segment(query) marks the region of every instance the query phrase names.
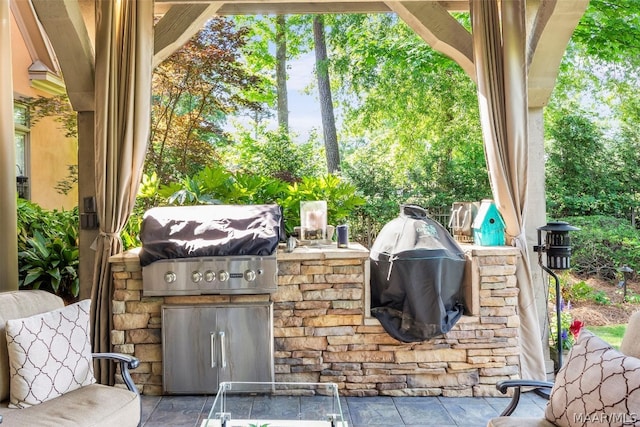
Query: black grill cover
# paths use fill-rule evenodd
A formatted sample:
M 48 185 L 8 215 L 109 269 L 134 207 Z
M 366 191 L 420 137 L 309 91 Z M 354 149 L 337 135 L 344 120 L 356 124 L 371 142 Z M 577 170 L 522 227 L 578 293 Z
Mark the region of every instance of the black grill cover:
M 453 327 L 463 313 L 461 290 L 464 277 L 465 257 L 462 250 L 442 225 L 427 216 L 426 211 L 418 206 L 402 205 L 399 217 L 386 224 L 377 237 L 371 249 L 371 313 L 379 320 L 386 331 L 395 338 L 404 342 L 414 342 L 423 341 L 447 332 Z
M 142 248 L 139 255 L 141 265 L 145 266 L 162 259 L 216 256 L 251 255 L 267 256 L 276 252 L 281 233 L 285 232 L 282 226 L 283 220 L 279 205 L 201 205 L 194 206 L 160 207 L 150 209 L 144 215 L 140 233 Z

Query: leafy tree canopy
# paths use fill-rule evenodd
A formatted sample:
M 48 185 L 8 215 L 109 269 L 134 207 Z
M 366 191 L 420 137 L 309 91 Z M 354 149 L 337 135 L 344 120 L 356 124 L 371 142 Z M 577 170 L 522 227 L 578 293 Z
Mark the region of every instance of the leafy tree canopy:
M 247 29 L 237 29 L 229 19 L 213 18 L 195 37 L 161 64 L 154 72 L 151 139 L 146 165 L 146 173 L 155 172 L 162 182 L 186 175 L 194 174 L 208 164 L 219 161 L 215 148 L 216 144 L 225 144 L 229 139 L 222 127 L 229 114 L 244 110 L 259 112 L 265 109 L 260 96 L 268 86 L 262 77 L 249 73 L 241 59 L 240 50 L 244 46 Z

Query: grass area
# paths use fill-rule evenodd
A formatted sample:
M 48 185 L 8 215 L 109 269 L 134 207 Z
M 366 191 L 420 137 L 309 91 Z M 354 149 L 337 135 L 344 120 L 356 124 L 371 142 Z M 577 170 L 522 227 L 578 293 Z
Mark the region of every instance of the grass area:
M 605 341 L 610 344 L 613 348 L 619 349 L 624 333 L 626 329 L 627 324 L 621 324 L 617 325 L 597 326 L 593 326 L 587 327 L 591 332 Z

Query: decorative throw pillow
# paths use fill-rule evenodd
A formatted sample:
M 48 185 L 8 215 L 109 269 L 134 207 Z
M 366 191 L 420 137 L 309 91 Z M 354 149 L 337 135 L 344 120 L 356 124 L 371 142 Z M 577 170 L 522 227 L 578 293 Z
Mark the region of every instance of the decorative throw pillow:
M 21 319 L 7 320 L 6 325 L 6 335 L 8 347 L 10 374 L 10 407 L 23 408 L 38 404 L 84 386 L 95 383 L 92 360 L 89 326 L 91 300 L 84 300 L 57 310 Z
M 624 355 L 587 330 L 582 330 L 577 343 L 571 349 L 565 363 L 558 372 L 545 413 L 546 419 L 560 427 L 587 426 L 619 426 L 640 424 L 640 359 Z
M 624 355 L 640 358 L 640 311 L 637 311 L 629 317 L 628 323 L 624 335 L 624 337 L 620 346 L 620 350 Z

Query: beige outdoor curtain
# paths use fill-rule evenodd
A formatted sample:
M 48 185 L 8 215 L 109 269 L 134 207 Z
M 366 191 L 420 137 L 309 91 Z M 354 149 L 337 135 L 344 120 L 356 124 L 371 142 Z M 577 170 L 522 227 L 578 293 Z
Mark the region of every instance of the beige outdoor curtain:
M 519 336 L 521 348 L 520 358 L 522 379 L 546 380 L 542 342 L 533 290 L 525 232 L 524 217 L 526 208 L 528 131 L 527 66 L 525 51 L 526 30 L 525 19 L 525 0 L 498 1 L 494 0 L 473 0 L 471 3 L 474 59 L 477 73 L 478 95 L 487 164 L 495 202 L 506 223 L 507 244 L 511 244 L 519 248 L 521 252 L 516 274 L 519 288 L 519 313 L 520 321 Z
M 149 135 L 153 44 L 153 2 L 148 0 L 96 1 L 95 146 L 95 157 L 97 206 L 100 224 L 99 236 L 96 242 L 96 252 L 92 293 L 92 329 L 93 351 L 98 352 L 110 351 L 110 333 L 112 329 L 111 304 L 113 291 L 109 258 L 123 249 L 119 234 L 125 225 L 133 208 L 140 180 Z M 103 384 L 113 383 L 113 366 L 102 362 L 96 369 L 96 378 Z
M 0 246 L 0 274 L 2 278 L 0 285 L 0 291 L 18 290 L 18 252 L 16 231 L 17 225 L 16 184 L 16 163 L 14 133 L 14 126 L 11 39 L 11 16 L 9 0 L 0 0 L 0 92 L 2 96 L 0 107 L 0 166 L 0 205 L 3 209 L 0 219 L 0 233 L 3 237 L 3 242 Z

